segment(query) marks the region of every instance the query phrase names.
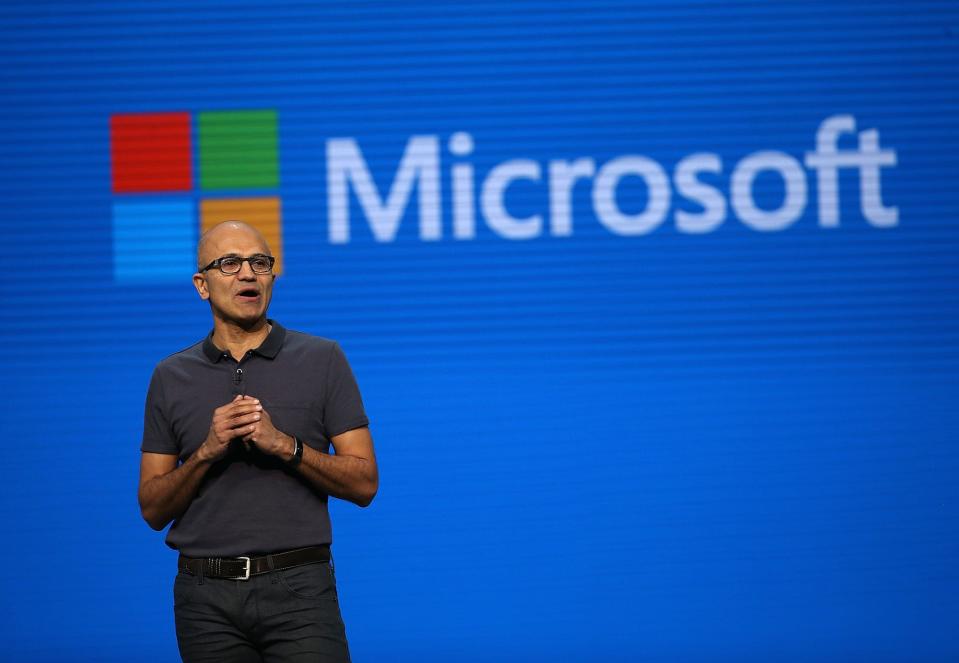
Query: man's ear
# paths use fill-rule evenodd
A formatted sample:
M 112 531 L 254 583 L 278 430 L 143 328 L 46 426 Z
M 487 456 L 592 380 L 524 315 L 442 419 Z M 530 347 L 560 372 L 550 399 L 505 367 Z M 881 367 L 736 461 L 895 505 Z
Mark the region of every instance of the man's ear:
M 209 291 L 205 276 L 202 273 L 198 272 L 193 275 L 193 283 L 199 295 L 202 300 L 209 300 Z

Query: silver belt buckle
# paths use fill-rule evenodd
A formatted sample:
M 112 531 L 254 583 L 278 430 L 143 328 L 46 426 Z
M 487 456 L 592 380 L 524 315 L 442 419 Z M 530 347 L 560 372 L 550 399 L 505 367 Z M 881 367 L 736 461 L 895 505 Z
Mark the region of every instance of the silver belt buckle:
M 249 580 L 250 576 L 251 568 L 251 558 L 247 556 L 242 556 L 237 558 L 238 559 L 246 561 L 245 562 L 244 576 L 235 579 L 239 580 Z

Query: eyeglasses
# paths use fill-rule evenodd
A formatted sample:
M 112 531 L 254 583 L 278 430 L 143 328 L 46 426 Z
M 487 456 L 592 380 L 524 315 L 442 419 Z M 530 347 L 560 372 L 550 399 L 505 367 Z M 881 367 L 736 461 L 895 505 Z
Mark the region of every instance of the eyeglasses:
M 199 270 L 201 273 L 215 267 L 219 269 L 224 275 L 233 275 L 239 273 L 242 267 L 244 261 L 248 262 L 253 272 L 259 274 L 267 274 L 271 272 L 276 259 L 272 256 L 261 254 L 255 254 L 245 258 L 237 256 L 226 256 L 218 258 Z

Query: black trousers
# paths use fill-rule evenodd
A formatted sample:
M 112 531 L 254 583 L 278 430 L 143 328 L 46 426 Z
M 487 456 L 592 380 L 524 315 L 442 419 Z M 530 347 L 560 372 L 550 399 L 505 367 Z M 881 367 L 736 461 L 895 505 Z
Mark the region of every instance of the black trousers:
M 344 626 L 339 609 L 334 573 L 330 563 L 313 563 L 285 570 L 253 576 L 247 581 L 210 578 L 179 572 L 174 582 L 174 608 L 177 638 L 181 657 L 185 663 L 215 662 L 220 663 L 325 662 L 348 663 L 350 659 Z

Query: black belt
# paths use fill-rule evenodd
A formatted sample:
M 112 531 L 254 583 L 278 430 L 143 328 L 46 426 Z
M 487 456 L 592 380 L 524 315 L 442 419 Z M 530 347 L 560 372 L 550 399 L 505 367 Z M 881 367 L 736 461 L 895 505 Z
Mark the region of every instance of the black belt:
M 273 570 L 283 570 L 311 563 L 330 562 L 330 547 L 325 545 L 298 549 L 256 557 L 212 558 L 187 558 L 181 554 L 178 559 L 178 570 L 197 576 L 202 572 L 204 577 L 239 580 L 247 580 L 253 575 L 267 573 Z

